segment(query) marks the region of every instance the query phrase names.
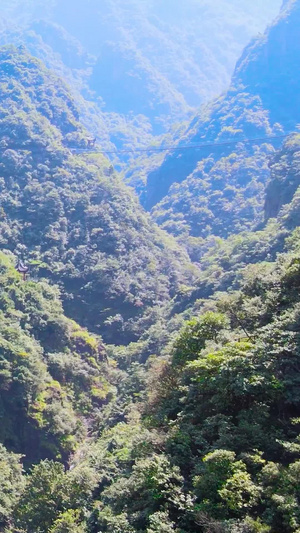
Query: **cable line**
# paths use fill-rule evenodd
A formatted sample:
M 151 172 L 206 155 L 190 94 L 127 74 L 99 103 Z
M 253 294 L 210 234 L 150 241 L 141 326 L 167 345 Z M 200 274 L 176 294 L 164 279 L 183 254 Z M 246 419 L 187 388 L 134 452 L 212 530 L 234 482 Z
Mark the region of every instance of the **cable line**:
M 65 146 L 65 148 L 70 150 L 74 154 L 96 154 L 113 155 L 124 154 L 147 153 L 154 153 L 167 152 L 180 151 L 205 148 L 211 148 L 234 145 L 241 143 L 247 144 L 250 143 L 261 143 L 267 141 L 284 139 L 298 132 L 290 132 L 290 133 L 279 135 L 274 135 L 251 138 L 233 139 L 229 141 L 207 142 L 185 145 L 170 145 L 158 147 L 154 147 L 125 149 L 107 150 L 89 145 L 86 148 L 70 147 Z M 0 152 L 8 150 L 29 151 L 37 153 L 47 149 L 49 147 L 45 146 L 43 148 L 35 147 L 33 143 L 26 146 L 12 146 L 0 147 Z M 92 142 L 94 143 L 94 138 Z
M 235 145 L 239 143 L 248 143 L 263 142 L 269 140 L 278 140 L 283 139 L 288 137 L 295 132 L 291 132 L 291 133 L 274 136 L 268 136 L 252 138 L 237 139 L 229 141 L 212 142 L 208 143 L 202 143 L 187 145 L 178 145 L 159 147 L 137 148 L 128 149 L 108 150 L 102 149 L 94 150 L 90 150 L 87 148 L 70 148 L 71 151 L 76 154 L 91 153 L 99 153 L 107 155 L 127 154 L 142 153 L 155 153 L 173 151 L 180 151 L 193 149 L 210 148 L 221 146 Z

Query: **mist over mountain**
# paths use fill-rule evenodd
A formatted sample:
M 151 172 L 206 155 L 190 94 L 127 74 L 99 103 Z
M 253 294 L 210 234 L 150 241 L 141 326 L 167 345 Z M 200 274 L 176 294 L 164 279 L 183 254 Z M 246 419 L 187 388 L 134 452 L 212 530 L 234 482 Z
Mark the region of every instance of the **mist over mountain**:
M 104 111 L 128 116 L 141 114 L 147 117 L 155 133 L 163 132 L 173 122 L 188 117 L 192 107 L 197 107 L 226 88 L 238 56 L 251 37 L 262 31 L 278 12 L 281 0 L 266 1 L 262 7 L 259 2 L 213 2 L 189 0 L 183 6 L 181 2 L 151 1 L 143 2 L 131 0 L 125 4 L 120 0 L 106 0 L 101 3 L 101 10 L 97 1 L 65 0 L 61 2 L 49 2 L 46 6 L 40 2 L 20 4 L 16 1 L 8 4 L 3 3 L 3 13 L 25 30 L 25 34 L 19 34 L 18 41 L 26 43 L 34 38 L 32 31 L 53 51 L 66 67 L 71 68 L 81 91 L 92 100 L 100 98 L 99 107 Z M 41 46 L 41 42 L 34 53 L 41 58 Z
M 262 12 L 258 2 L 253 2 L 251 8 L 245 3 L 214 2 L 213 8 L 209 2 L 197 2 L 190 0 L 184 4 L 176 0 L 172 2 L 153 1 L 145 2 L 130 1 L 125 5 L 120 1 L 105 1 L 101 6 L 101 11 L 96 11 L 97 2 L 93 2 L 72 4 L 73 10 L 70 17 L 70 2 L 59 3 L 55 9 L 55 19 L 80 40 L 89 52 L 99 54 L 100 70 L 102 58 L 107 52 L 101 48 L 107 42 L 119 52 L 121 61 L 125 54 L 131 52 L 136 59 L 144 60 L 146 67 L 148 61 L 150 69 L 164 76 L 183 97 L 188 105 L 199 106 L 200 102 L 223 90 L 234 65 L 236 56 L 249 39 L 265 26 L 277 13 L 280 3 L 266 2 Z M 86 36 L 79 20 L 87 20 L 92 31 Z M 98 25 L 98 32 L 94 31 L 91 24 Z M 102 75 L 106 74 L 106 69 L 102 68 Z M 126 70 L 130 73 L 131 64 Z M 203 24 L 203 20 L 207 19 L 207 24 Z M 114 68 L 118 70 L 117 63 Z

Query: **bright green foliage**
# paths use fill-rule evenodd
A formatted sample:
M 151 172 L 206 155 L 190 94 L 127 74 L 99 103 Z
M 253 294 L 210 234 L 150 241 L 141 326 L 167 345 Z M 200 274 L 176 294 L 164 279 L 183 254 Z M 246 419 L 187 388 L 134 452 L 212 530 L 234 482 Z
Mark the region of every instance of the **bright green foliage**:
M 55 521 L 53 527 L 50 529 L 50 533 L 85 533 L 86 529 L 84 524 L 80 522 L 78 517 L 79 513 L 75 511 L 70 510 L 61 514 L 59 518 Z
M 46 460 L 35 466 L 31 476 L 27 483 L 26 489 L 16 511 L 16 522 L 22 529 L 39 532 L 47 531 L 55 519 L 57 513 L 62 507 L 62 503 L 64 496 L 64 491 L 62 486 L 64 474 L 64 468 L 60 463 L 56 463 Z
M 218 334 L 226 325 L 226 317 L 217 313 L 209 312 L 202 316 L 200 320 L 195 319 L 189 322 L 181 334 L 180 338 L 176 341 L 173 359 L 173 365 L 179 365 L 186 364 L 189 360 L 198 358 L 197 357 L 205 346 L 206 341 L 212 340 L 216 340 Z
M 244 513 L 247 509 L 251 509 L 257 503 L 262 490 L 252 482 L 250 474 L 246 470 L 246 464 L 242 461 L 237 461 L 235 453 L 225 450 L 216 450 L 203 458 L 203 465 L 200 470 L 201 474 L 194 478 L 194 484 L 197 497 L 201 503 L 197 505 L 198 512 L 214 515 L 224 519 L 229 516 L 229 513 L 233 513 L 237 516 Z
M 96 484 L 96 474 L 86 467 L 77 467 L 66 473 L 60 463 L 45 460 L 33 468 L 32 473 L 28 476 L 26 486 L 20 501 L 15 510 L 14 519 L 17 526 L 28 533 L 32 531 L 41 532 L 70 533 L 73 529 L 77 533 L 81 533 L 86 530 L 83 521 Z
M 171 533 L 175 531 L 176 531 L 176 529 L 174 525 L 170 520 L 167 512 L 163 512 L 161 511 L 155 513 L 149 517 L 150 528 L 147 528 L 147 533 Z
M 220 300 L 216 302 L 228 316 L 230 329 L 217 331 L 210 338 L 210 342 L 201 344 L 190 327 L 190 343 L 186 327 L 175 344 L 169 370 L 164 369 L 157 391 L 161 398 L 161 406 L 156 402 L 153 414 L 155 424 L 168 425 L 167 450 L 175 463 L 179 465 L 187 483 L 192 483 L 196 499 L 195 510 L 200 516 L 223 522 L 225 530 L 234 519 L 233 531 L 243 531 L 248 519 L 249 531 L 278 531 L 296 532 L 299 527 L 299 463 L 293 459 L 299 457 L 299 418 L 292 418 L 299 410 L 299 324 L 298 259 L 295 254 L 281 254 L 271 269 L 272 275 L 266 275 L 266 265 L 245 269 L 241 292 L 226 296 L 219 294 Z M 174 358 L 179 346 L 187 348 L 180 367 Z M 251 320 L 245 321 L 246 313 L 253 313 Z M 262 523 L 256 522 L 257 515 L 262 519 Z M 200 522 L 209 523 L 203 517 Z M 175 391 L 171 383 L 176 383 Z
M 124 476 L 114 482 L 103 491 L 101 498 L 105 505 L 102 511 L 97 514 L 97 522 L 101 530 L 108 531 L 112 529 L 106 529 L 107 520 L 106 515 L 112 511 L 116 517 L 120 517 L 123 509 L 127 509 L 127 516 L 128 524 L 134 527 L 133 531 L 140 529 L 144 530 L 149 522 L 151 532 L 151 527 L 157 527 L 157 517 L 149 518 L 154 514 L 160 510 L 169 510 L 171 514 L 183 512 L 191 508 L 191 499 L 184 493 L 183 480 L 177 467 L 172 467 L 167 457 L 162 454 L 159 455 L 155 454 L 142 459 L 137 459 L 133 465 L 131 475 L 127 478 Z M 161 532 L 168 531 L 168 529 L 162 529 Z M 153 531 L 161 531 L 157 529 Z
M 261 489 L 252 482 L 250 474 L 241 470 L 234 473 L 232 477 L 228 479 L 223 487 L 219 491 L 220 496 L 230 510 L 238 514 L 240 512 L 255 506 L 257 503 L 261 494 Z

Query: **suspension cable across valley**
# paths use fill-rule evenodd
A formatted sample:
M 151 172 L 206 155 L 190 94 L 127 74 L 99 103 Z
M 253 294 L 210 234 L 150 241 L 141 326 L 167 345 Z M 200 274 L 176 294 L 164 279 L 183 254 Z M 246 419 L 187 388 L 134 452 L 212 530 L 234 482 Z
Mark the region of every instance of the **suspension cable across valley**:
M 210 142 L 206 142 L 194 144 L 186 145 L 179 145 L 155 147 L 142 148 L 122 149 L 111 150 L 99 149 L 88 150 L 88 148 L 78 148 L 71 149 L 79 153 L 99 153 L 109 155 L 127 154 L 144 153 L 148 153 L 180 151 L 186 150 L 206 148 L 212 148 L 216 147 L 223 146 L 235 145 L 241 143 L 254 143 L 258 142 L 261 143 L 269 140 L 278 140 L 283 139 L 288 137 L 295 132 L 292 132 L 287 134 L 267 136 L 262 137 L 238 139 L 233 139 L 229 141 Z

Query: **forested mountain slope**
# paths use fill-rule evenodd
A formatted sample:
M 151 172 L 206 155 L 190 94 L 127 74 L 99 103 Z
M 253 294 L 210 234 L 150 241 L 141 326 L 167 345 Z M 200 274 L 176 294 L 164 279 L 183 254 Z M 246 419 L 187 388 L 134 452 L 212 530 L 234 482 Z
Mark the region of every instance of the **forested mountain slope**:
M 188 259 L 172 238 L 168 239 L 150 220 L 140 207 L 137 200 L 114 173 L 108 162 L 102 156 L 74 155 L 68 147 L 86 147 L 88 135 L 78 121 L 78 112 L 65 84 L 23 50 L 8 47 L 0 50 L 0 76 L 1 86 L 0 129 L 2 133 L 0 156 L 1 188 L 0 196 L 1 208 L 0 232 L 2 249 L 8 249 L 31 261 L 40 275 L 49 277 L 62 287 L 64 305 L 68 315 L 105 336 L 110 342 L 121 343 L 136 339 L 152 321 L 153 307 L 162 305 L 171 298 L 182 284 L 190 284 L 194 275 Z
M 146 366 L 129 364 L 126 375 L 118 380 L 118 396 L 99 412 L 94 434 L 74 457 L 71 469 L 64 472 L 60 463 L 47 460 L 39 463 L 24 480 L 18 467 L 18 456 L 1 449 L 3 476 L 2 498 L 6 497 L 1 518 L 3 526 L 9 525 L 8 531 L 22 530 L 29 533 L 33 528 L 42 533 L 82 532 L 132 533 L 297 533 L 300 527 L 299 502 L 299 420 L 300 411 L 299 388 L 299 229 L 300 215 L 298 171 L 300 148 L 299 136 L 293 136 L 276 155 L 266 201 L 267 206 L 274 186 L 281 199 L 277 206 L 278 216 L 258 232 L 249 232 L 218 242 L 201 262 L 203 273 L 211 287 L 211 293 L 207 295 L 207 286 L 199 287 L 198 302 L 194 303 L 195 318 L 186 324 L 173 345 L 166 348 L 160 358 L 151 358 Z M 118 349 L 113 356 L 115 363 L 120 362 Z M 289 197 L 285 196 L 286 185 L 289 185 Z M 8 478 L 13 480 L 8 491 Z
M 240 52 L 250 39 L 266 26 L 278 12 L 281 0 L 266 0 L 263 6 L 256 0 L 252 2 L 231 0 L 212 2 L 187 0 L 184 5 L 178 0 L 170 2 L 159 0 L 144 2 L 133 0 L 125 3 L 121 0 L 106 0 L 99 3 L 94 0 L 85 1 L 41 2 L 13 2 L 7 3 L 3 2 L 2 14 L 15 24 L 19 24 L 21 31 L 14 35 L 8 27 L 9 38 L 30 46 L 30 52 L 43 59 L 48 55 L 54 69 L 61 62 L 66 69 L 71 69 L 75 84 L 88 100 L 97 101 L 98 110 L 115 114 L 115 118 L 103 114 L 103 121 L 114 130 L 114 121 L 119 122 L 118 142 L 122 142 L 122 131 L 130 137 L 126 124 L 117 114 L 125 114 L 133 129 L 134 125 L 132 118 L 137 116 L 141 134 L 143 121 L 148 119 L 155 132 L 161 132 L 172 123 L 186 117 L 191 107 L 197 107 L 223 90 L 227 85 Z M 6 29 L 1 35 L 5 40 Z
M 80 43 L 61 27 L 52 23 L 41 21 L 34 23 L 28 28 L 19 27 L 6 21 L 0 32 L 0 45 L 7 45 L 15 44 L 17 46 L 24 45 L 30 54 L 42 60 L 44 64 L 67 82 L 77 105 L 81 120 L 89 130 L 98 137 L 98 147 L 111 152 L 121 147 L 126 148 L 133 146 L 138 148 L 149 146 L 153 141 L 152 127 L 146 116 L 124 116 L 114 112 L 109 113 L 104 111 L 102 101 L 94 98 L 87 86 L 87 82 L 93 58 L 85 52 Z M 122 158 L 111 155 L 111 160 L 115 163 L 119 163 Z M 57 53 L 56 46 L 60 46 L 61 52 Z M 128 159 L 125 153 L 123 159 Z M 42 38 L 41 34 L 46 35 Z
M 0 341 L 1 345 L 0 380 L 0 400 L 1 416 L 0 441 L 12 451 L 24 454 L 26 466 L 45 457 L 66 461 L 69 455 L 86 436 L 89 420 L 90 425 L 97 409 L 104 404 L 107 397 L 113 390 L 106 377 L 105 350 L 100 338 L 94 338 L 63 314 L 59 291 L 45 282 L 23 281 L 21 276 L 15 269 L 16 257 L 0 253 L 1 309 Z M 3 511 L 1 502 L 0 518 Z
M 198 106 L 200 100 L 206 99 L 212 94 L 221 91 L 228 74 L 234 65 L 234 57 L 247 41 L 267 24 L 277 13 L 281 2 L 265 2 L 263 9 L 256 1 L 250 6 L 245 2 L 203 2 L 199 3 L 192 0 L 188 0 L 184 6 L 177 0 L 171 3 L 167 1 L 156 0 L 148 2 L 140 2 L 132 0 L 125 5 L 119 0 L 106 0 L 101 6 L 101 10 L 95 20 L 96 2 L 90 2 L 84 7 L 80 1 L 75 4 L 77 8 L 70 17 L 70 6 L 68 2 L 56 3 L 54 18 L 81 41 L 91 53 L 100 53 L 100 63 L 102 48 L 105 42 L 116 43 L 120 61 L 128 49 L 137 59 L 142 57 L 144 62 L 149 62 L 150 68 L 164 76 L 184 98 L 188 105 Z M 79 21 L 79 16 L 90 23 L 89 27 L 100 23 L 101 32 L 87 32 Z M 150 70 L 150 75 L 155 83 L 155 79 Z
M 188 311 L 190 316 L 202 310 L 203 298 L 208 299 L 216 293 L 239 287 L 243 272 L 247 265 L 252 265 L 255 272 L 255 265 L 264 261 L 275 261 L 277 255 L 285 252 L 287 247 L 293 249 L 297 244 L 299 220 L 299 156 L 300 152 L 299 135 L 297 134 L 288 139 L 272 159 L 270 167 L 271 175 L 264 197 L 263 222 L 254 230 L 231 235 L 227 238 L 211 237 L 198 241 L 194 249 L 196 260 L 200 262 L 201 272 L 192 292 L 187 292 L 178 297 L 177 312 Z M 294 232 L 294 238 L 290 239 L 291 232 Z
M 220 143 L 218 149 L 182 150 L 167 157 L 160 170 L 150 178 L 144 201 L 154 205 L 151 216 L 178 239 L 158 228 L 104 156 L 91 152 L 90 131 L 82 125 L 77 104 L 66 84 L 21 46 L 0 48 L 0 531 L 6 533 L 300 533 L 300 392 L 300 290 L 300 134 L 292 133 L 283 142 L 282 133 L 295 128 L 298 120 L 298 41 L 300 0 L 288 0 L 274 25 L 247 48 L 237 66 L 230 91 L 203 109 L 189 126 L 180 143 Z M 65 3 L 29 1 L 26 24 L 44 11 L 47 21 L 36 25 L 47 34 L 48 44 L 26 29 L 27 38 L 50 63 L 56 59 L 66 78 L 83 82 L 91 56 L 61 29 L 48 22 L 56 9 L 63 22 Z M 125 28 L 133 6 L 143 32 L 141 14 L 151 2 L 126 3 L 103 1 L 103 7 L 118 6 L 116 29 Z M 95 2 L 89 0 L 84 11 L 72 12 L 69 30 L 81 32 L 78 19 L 94 15 Z M 243 137 L 268 137 L 261 142 L 222 144 Z M 15 269 L 19 258 L 30 267 L 26 280 Z M 55 55 L 53 45 L 63 46 L 64 58 Z M 11 1 L 6 8 L 12 14 L 19 3 Z M 10 28 L 11 35 L 21 35 L 19 28 Z M 152 1 L 151 6 L 162 9 L 164 4 Z M 184 244 L 197 268 L 179 242 Z
M 264 187 L 269 176 L 268 165 L 274 146 L 280 146 L 281 139 L 268 141 L 269 136 L 279 136 L 294 129 L 300 121 L 298 99 L 300 79 L 298 75 L 299 49 L 297 35 L 299 24 L 300 1 L 286 2 L 280 16 L 264 35 L 260 36 L 247 47 L 237 65 L 230 88 L 226 94 L 204 108 L 189 126 L 178 143 L 178 150 L 166 156 L 161 166 L 149 174 L 146 189 L 142 199 L 145 206 L 150 209 L 154 206 L 153 215 L 155 220 L 171 233 L 204 237 L 211 234 L 225 236 L 263 221 L 263 199 Z M 209 144 L 207 148 L 194 148 L 180 151 L 180 145 Z M 257 137 L 258 142 L 242 142 Z M 221 144 L 232 140 L 232 144 Z

